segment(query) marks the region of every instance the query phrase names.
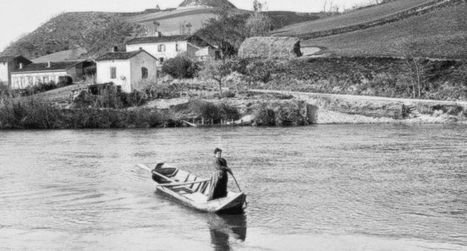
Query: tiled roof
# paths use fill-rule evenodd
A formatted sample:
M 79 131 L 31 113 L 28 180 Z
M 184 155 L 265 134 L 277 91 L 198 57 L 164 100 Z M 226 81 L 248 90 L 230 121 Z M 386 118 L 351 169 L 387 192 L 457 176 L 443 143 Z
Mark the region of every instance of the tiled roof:
M 141 37 L 132 39 L 127 42 L 127 45 L 139 44 L 154 43 L 172 42 L 183 41 L 187 40 L 188 36 L 184 35 L 179 35 L 175 36 L 170 36 L 150 37 Z
M 116 60 L 124 60 L 129 59 L 137 55 L 142 52 L 144 51 L 142 50 L 138 50 L 140 51 L 124 52 L 110 52 L 101 56 L 100 56 L 95 60 L 97 61 Z
M 51 67 L 48 67 L 48 63 L 37 63 L 29 64 L 24 66 L 23 69 L 18 69 L 11 72 L 24 72 L 49 71 L 62 70 L 66 70 L 79 63 L 79 61 L 69 61 L 67 62 L 51 62 Z
M 87 50 L 82 48 L 75 48 L 73 49 L 58 52 L 33 59 L 31 60 L 35 63 L 57 62 L 74 61 L 79 61 L 82 59 L 84 59 L 83 55 L 87 53 Z
M 16 59 L 23 59 L 23 61 L 31 62 L 28 59 L 20 55 L 16 55 L 18 56 L 0 56 L 0 62 L 8 62 L 12 61 Z
M 0 58 L 0 62 L 7 62 L 11 61 L 16 57 L 14 56 L 1 56 Z

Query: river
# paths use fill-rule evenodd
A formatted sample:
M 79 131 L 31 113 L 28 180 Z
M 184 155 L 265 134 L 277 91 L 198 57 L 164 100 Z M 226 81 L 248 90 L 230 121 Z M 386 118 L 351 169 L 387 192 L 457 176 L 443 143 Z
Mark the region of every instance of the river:
M 467 127 L 460 125 L 324 125 L 298 128 L 247 128 L 118 130 L 0 131 L 0 249 L 73 250 L 354 250 L 467 250 Z M 242 188 L 248 195 L 249 206 L 244 216 L 220 216 L 200 213 L 179 205 L 154 192 L 155 187 L 147 173 L 135 167 L 136 163 L 170 163 L 206 177 L 210 174 L 212 152 L 215 147 L 221 147 Z M 235 184 L 230 184 L 232 190 L 236 189 Z

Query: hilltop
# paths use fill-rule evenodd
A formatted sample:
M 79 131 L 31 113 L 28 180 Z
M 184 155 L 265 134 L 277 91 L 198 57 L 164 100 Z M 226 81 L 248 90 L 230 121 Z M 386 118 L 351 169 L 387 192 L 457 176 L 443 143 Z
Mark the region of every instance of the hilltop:
M 326 51 L 335 55 L 344 56 L 392 56 L 399 57 L 412 56 L 440 58 L 467 59 L 467 20 L 465 16 L 467 12 L 467 4 L 463 4 L 439 9 L 434 12 L 412 17 L 396 22 L 348 33 L 307 40 L 302 43 L 303 46 L 326 48 Z
M 321 54 L 343 56 L 394 56 L 398 57 L 411 56 L 442 58 L 467 58 L 467 22 L 465 16 L 467 12 L 465 0 L 413 0 L 409 1 L 397 0 L 391 2 L 317 20 L 293 24 L 272 32 L 276 36 L 296 36 L 304 39 L 302 46 L 320 48 Z
M 296 36 L 312 38 L 319 37 L 358 30 L 402 19 L 422 13 L 434 7 L 441 6 L 451 2 L 457 2 L 458 0 L 398 0 L 389 2 L 333 16 L 314 21 L 299 23 L 293 25 L 287 26 L 273 32 L 273 34 L 284 36 Z
M 1 54 L 4 55 L 22 55 L 29 58 L 35 58 L 50 54 L 75 48 L 85 48 L 91 55 L 98 54 L 104 50 L 108 50 L 111 46 L 116 45 L 122 46 L 126 38 L 132 36 L 141 32 L 141 28 L 136 24 L 124 22 L 122 13 L 88 12 L 72 12 L 61 14 L 51 19 L 42 25 L 37 29 L 9 45 Z
M 200 6 L 204 6 L 218 8 L 236 8 L 234 5 L 227 0 L 185 0 L 178 6 L 181 7 L 187 7 Z
M 136 36 L 145 34 L 149 25 L 153 25 L 156 20 L 168 30 L 162 33 L 166 35 L 173 35 L 170 33 L 179 31 L 181 22 L 189 21 L 192 25 L 192 33 L 201 28 L 205 20 L 215 17 L 214 8 L 210 7 L 197 7 L 195 8 L 184 8 L 161 10 L 147 10 L 143 12 L 129 13 L 85 12 L 74 12 L 61 14 L 51 19 L 30 33 L 9 45 L 0 55 L 23 55 L 32 59 L 58 52 L 69 50 L 76 48 L 82 48 L 88 52 L 87 56 L 94 56 L 108 50 L 113 46 L 124 48 L 125 41 Z M 295 23 L 318 19 L 321 14 L 273 11 L 265 13 L 273 20 L 274 26 L 278 28 Z M 188 6 L 195 3 L 210 5 L 225 4 L 229 1 L 204 1 L 185 1 L 180 6 Z M 250 11 L 235 9 L 231 10 L 238 14 L 248 14 Z

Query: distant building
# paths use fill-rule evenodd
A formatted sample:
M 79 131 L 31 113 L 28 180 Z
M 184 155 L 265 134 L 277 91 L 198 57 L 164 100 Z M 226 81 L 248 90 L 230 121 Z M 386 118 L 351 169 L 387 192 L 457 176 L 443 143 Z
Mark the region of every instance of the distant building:
M 95 63 L 91 61 L 72 61 L 68 62 L 58 62 L 36 63 L 25 65 L 19 64 L 19 67 L 15 70 L 11 72 L 11 82 L 10 89 L 23 89 L 43 83 L 59 83 L 61 78 L 71 78 L 71 80 L 75 82 L 83 80 L 87 74 L 91 74 L 95 68 Z
M 16 70 L 21 67 L 32 63 L 31 61 L 26 58 L 22 56 L 3 56 L 5 57 L 0 57 L 0 85 L 3 85 L 9 87 L 11 86 L 11 72 Z
M 34 63 L 40 63 L 55 62 L 76 61 L 82 61 L 86 59 L 84 56 L 87 52 L 87 50 L 83 48 L 75 48 L 68 50 L 62 51 L 46 55 L 30 60 Z
M 290 37 L 250 37 L 245 40 L 242 44 L 239 49 L 238 56 L 241 58 L 263 58 L 286 59 L 290 59 L 300 57 L 302 56 L 300 41 L 298 38 Z
M 129 40 L 126 45 L 126 51 L 134 51 L 144 49 L 159 60 L 159 65 L 161 65 L 165 60 L 176 57 L 181 54 L 185 54 L 192 59 L 198 61 L 203 61 L 210 57 L 215 58 L 218 54 L 218 50 L 213 46 L 212 46 L 202 39 L 195 36 L 154 36 L 150 37 L 142 37 Z
M 190 8 L 183 8 L 159 11 L 152 13 L 145 14 L 129 17 L 127 19 L 128 21 L 138 23 L 145 28 L 147 36 L 154 36 L 160 33 L 168 35 L 189 35 L 194 33 L 203 27 L 203 26 L 209 19 L 217 17 L 213 8 L 203 7 L 194 7 Z
M 153 36 L 161 32 L 167 35 L 188 35 L 193 34 L 200 29 L 204 27 L 205 23 L 214 18 L 219 17 L 216 13 L 219 8 L 237 9 L 234 5 L 227 0 L 184 0 L 177 8 L 162 10 L 153 10 L 152 12 L 139 15 L 134 15 L 127 18 L 128 21 L 137 23 L 146 28 L 147 34 L 149 36 Z M 236 10 L 240 13 L 248 13 L 245 11 Z
M 143 88 L 146 81 L 157 81 L 157 59 L 149 53 L 144 50 L 136 50 L 138 51 L 126 52 L 110 52 L 97 58 L 96 60 L 97 64 L 97 76 L 96 80 L 99 84 L 112 82 L 116 85 L 121 87 L 122 91 L 127 93 Z

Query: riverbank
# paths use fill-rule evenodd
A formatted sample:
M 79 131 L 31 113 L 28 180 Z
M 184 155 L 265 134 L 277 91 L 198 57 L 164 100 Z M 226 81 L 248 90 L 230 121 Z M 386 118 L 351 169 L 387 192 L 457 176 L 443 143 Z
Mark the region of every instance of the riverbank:
M 303 126 L 315 124 L 341 124 L 412 123 L 433 124 L 458 123 L 467 124 L 467 102 L 442 101 L 388 98 L 365 96 L 343 95 L 254 89 L 246 92 L 238 93 L 229 98 L 216 98 L 214 93 L 176 98 L 156 99 L 141 106 L 122 109 L 87 107 L 78 107 L 71 104 L 65 107 L 39 99 L 31 98 L 4 102 L 0 109 L 0 129 L 73 129 L 96 128 L 104 129 L 111 128 L 156 128 L 200 126 Z
M 428 123 L 440 124 L 447 123 L 467 123 L 467 101 L 459 101 L 428 100 L 420 99 L 408 99 L 390 98 L 370 96 L 344 95 L 301 92 L 266 90 L 255 89 L 251 92 L 293 96 L 296 99 L 304 101 L 318 108 L 317 119 L 317 124 L 379 123 Z

